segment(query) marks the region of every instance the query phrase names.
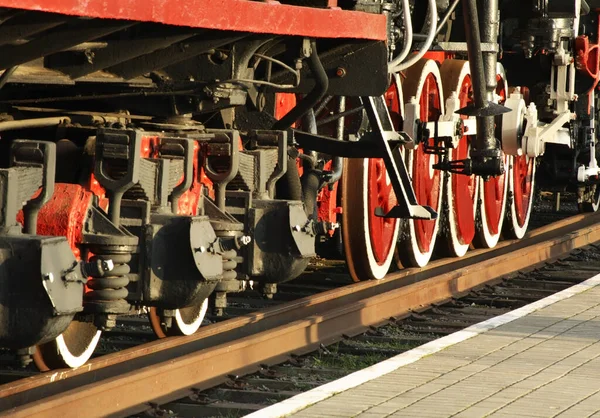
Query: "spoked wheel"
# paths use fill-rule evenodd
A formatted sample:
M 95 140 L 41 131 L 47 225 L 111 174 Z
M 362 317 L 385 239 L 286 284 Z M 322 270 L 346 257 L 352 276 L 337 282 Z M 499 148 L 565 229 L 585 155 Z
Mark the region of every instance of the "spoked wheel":
M 588 185 L 578 186 L 577 194 L 578 208 L 580 212 L 597 212 L 600 208 L 600 184 L 592 184 Z M 594 150 L 596 157 L 596 161 L 600 160 L 600 144 L 596 144 Z
M 393 258 L 399 230 L 399 220 L 392 218 L 384 218 L 375 216 L 375 209 L 380 206 L 386 212 L 395 206 L 397 202 L 383 159 L 349 159 L 345 160 L 342 178 L 342 239 L 347 263 L 353 280 L 357 281 L 383 278 L 387 273 Z M 402 109 L 402 96 L 399 86 L 400 78 L 396 76 L 385 96 L 394 123 L 400 120 Z
M 477 208 L 477 202 L 479 191 L 479 177 L 474 175 L 470 176 L 450 173 L 446 178 L 445 183 L 446 215 L 442 220 L 444 233 L 450 255 L 460 257 L 466 253 L 475 235 L 475 220 Z M 472 85 L 468 61 L 458 60 L 445 60 L 440 69 L 446 101 L 454 92 L 459 102 L 459 108 L 464 108 L 472 102 Z M 451 151 L 450 160 L 463 160 L 469 158 L 470 142 L 470 136 L 463 136 L 459 141 L 456 147 Z
M 441 78 L 439 70 L 435 61 L 423 59 L 411 67 L 406 72 L 406 80 L 403 85 L 403 91 L 404 97 L 410 98 L 414 97 L 420 103 L 420 113 L 419 118 L 422 122 L 435 121 L 443 114 L 443 99 Z M 422 143 L 413 150 L 406 150 L 406 159 L 407 167 L 412 179 L 412 184 L 418 204 L 429 206 L 440 214 L 443 194 L 443 177 L 439 171 L 433 169 L 433 165 L 437 163 L 438 157 L 434 155 L 425 153 Z M 439 227 L 439 216 L 434 220 L 416 220 L 410 219 L 403 222 L 404 226 L 398 246 L 398 254 L 400 259 L 405 267 L 423 267 L 428 263 L 432 255 Z
M 534 194 L 534 188 L 536 165 L 536 159 L 524 155 L 520 156 L 514 156 L 509 173 L 509 191 L 511 199 L 507 212 L 506 232 L 510 237 L 519 239 L 523 237 L 526 233 L 530 218 L 531 210 L 533 206 Z
M 508 174 L 511 160 L 509 156 L 504 156 L 504 162 L 505 172 L 503 175 L 490 178 L 485 181 L 480 179 L 477 229 L 474 241 L 475 246 L 482 248 L 492 248 L 496 246 L 500 238 L 504 219 L 509 181 Z M 503 104 L 506 100 L 508 93 L 508 87 L 504 70 L 502 66 L 498 63 L 497 72 L 497 85 L 496 94 L 498 99 L 498 103 Z M 496 117 L 496 137 L 501 137 L 502 127 L 502 116 Z
M 600 186 L 596 184 L 591 185 L 583 187 L 579 192 L 578 200 L 582 200 L 578 203 L 579 211 L 582 212 L 597 212 L 600 207 Z
M 33 356 L 34 363 L 40 371 L 45 371 L 63 368 L 74 368 L 79 367 L 86 363 L 93 353 L 98 343 L 101 333 L 92 322 L 82 322 L 75 319 L 70 324 L 66 331 L 55 339 L 47 343 L 38 345 Z
M 192 335 L 199 329 L 206 314 L 208 307 L 208 298 L 201 303 L 192 306 L 174 310 L 175 315 L 169 319 L 162 308 L 151 307 L 148 314 L 151 326 L 155 334 L 159 338 L 165 338 L 171 336 L 175 336 Z
M 519 239 L 523 237 L 527 230 L 534 199 L 534 189 L 536 166 L 536 158 L 525 155 L 513 155 L 511 159 L 510 169 L 508 171 L 508 193 L 510 197 L 506 211 L 505 232 L 507 237 Z M 524 115 L 524 107 L 528 101 L 528 95 L 525 91 L 525 101 L 521 100 L 522 105 L 517 107 L 519 111 L 506 114 L 503 120 L 509 123 L 510 133 L 507 137 L 515 148 L 520 146 L 520 140 L 515 141 L 515 137 L 521 139 L 527 127 Z

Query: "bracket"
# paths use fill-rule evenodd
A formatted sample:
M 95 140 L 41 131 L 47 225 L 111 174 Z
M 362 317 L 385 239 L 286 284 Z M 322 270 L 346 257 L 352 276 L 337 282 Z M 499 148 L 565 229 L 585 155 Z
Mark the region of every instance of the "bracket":
M 376 97 L 360 97 L 370 122 L 374 140 L 378 143 L 380 156 L 384 161 L 387 170 L 395 193 L 399 203 L 386 214 L 380 207 L 375 210 L 375 214 L 380 217 L 391 218 L 436 219 L 438 214 L 430 207 L 418 205 L 411 181 L 400 151 L 401 135 L 396 132 L 383 96 Z M 394 144 L 392 149 L 390 143 Z

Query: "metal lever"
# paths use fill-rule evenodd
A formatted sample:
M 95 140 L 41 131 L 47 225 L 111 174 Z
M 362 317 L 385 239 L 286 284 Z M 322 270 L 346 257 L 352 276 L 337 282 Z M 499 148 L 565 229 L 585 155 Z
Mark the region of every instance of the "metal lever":
M 216 185 L 216 199 L 217 205 L 221 210 L 225 210 L 226 185 L 237 175 L 239 168 L 239 132 L 234 130 L 230 131 L 216 131 L 209 131 L 215 135 L 215 139 L 208 144 L 209 152 L 204 168 L 207 176 Z M 211 155 L 215 157 L 226 156 L 230 157 L 228 170 L 220 171 L 215 171 L 211 164 Z M 228 149 L 222 149 L 224 144 L 229 146 Z
M 35 235 L 37 231 L 37 220 L 39 212 L 44 204 L 48 202 L 52 196 L 54 192 L 56 165 L 56 143 L 46 141 L 14 140 L 11 146 L 11 150 L 10 163 L 12 167 L 42 167 L 42 181 L 40 194 L 36 197 L 28 201 L 23 209 L 24 215 L 24 233 Z
M 386 213 L 379 206 L 375 211 L 376 216 L 390 218 L 437 219 L 437 213 L 431 207 L 419 205 L 412 187 L 411 180 L 400 152 L 401 135 L 395 130 L 383 96 L 377 97 L 360 97 L 367 113 L 373 133 L 373 140 L 379 144 L 381 158 L 384 162 L 397 198 L 398 204 Z M 398 144 L 391 148 L 389 141 Z
M 176 158 L 183 159 L 183 181 L 172 189 L 170 194 L 171 206 L 171 211 L 176 214 L 178 211 L 178 203 L 180 198 L 192 185 L 194 178 L 194 152 L 195 150 L 194 141 L 188 139 L 170 138 L 161 138 L 160 157 L 165 158 Z
M 251 139 L 252 148 L 255 149 L 277 147 L 278 153 L 277 163 L 274 170 L 268 179 L 265 186 L 266 191 L 272 198 L 274 195 L 276 182 L 287 172 L 288 152 L 288 139 L 286 131 L 260 130 L 255 130 L 250 132 L 249 136 Z
M 94 175 L 100 184 L 106 189 L 109 196 L 109 218 L 114 225 L 119 226 L 120 222 L 121 203 L 124 193 L 140 180 L 140 161 L 141 135 L 138 131 L 104 130 L 97 136 L 96 143 Z M 126 166 L 123 173 L 121 165 Z M 111 165 L 111 161 L 117 163 Z M 120 172 L 116 176 L 114 172 Z M 120 167 L 111 167 L 113 165 Z

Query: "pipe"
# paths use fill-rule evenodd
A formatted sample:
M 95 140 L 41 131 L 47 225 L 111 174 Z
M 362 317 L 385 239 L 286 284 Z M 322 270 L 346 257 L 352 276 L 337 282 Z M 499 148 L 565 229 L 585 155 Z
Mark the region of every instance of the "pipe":
M 318 55 L 315 41 L 311 41 L 311 54 L 308 63 L 315 80 L 315 87 L 293 108 L 289 112 L 273 125 L 272 130 L 284 130 L 290 128 L 292 124 L 304 116 L 308 112 L 323 98 L 327 91 L 329 86 L 329 81 L 327 75 Z
M 315 111 L 311 108 L 303 118 L 303 130 L 313 134 L 317 134 L 317 125 Z M 305 150 L 304 155 L 302 154 L 300 155 L 306 158 L 304 158 L 309 164 L 312 170 L 316 165 L 318 158 L 317 152 L 313 150 Z
M 463 0 L 463 15 L 464 21 L 469 63 L 471 71 L 471 76 L 473 88 L 473 96 L 475 107 L 481 109 L 487 107 L 486 92 L 486 84 L 484 66 L 481 45 L 480 31 L 478 17 L 478 13 L 476 4 L 476 0 Z
M 400 64 L 406 57 L 409 53 L 412 45 L 413 39 L 413 32 L 409 0 L 402 0 L 403 13 L 403 17 L 405 30 L 405 38 L 402 51 L 401 50 L 400 54 L 389 63 L 389 67 L 394 67 Z
M 472 0 L 475 8 L 478 4 L 481 11 L 479 18 L 480 41 L 486 43 L 496 43 L 499 31 L 498 24 L 498 0 L 485 0 L 485 2 L 480 1 L 476 3 Z M 493 101 L 493 95 L 497 87 L 496 67 L 497 67 L 497 52 L 481 52 L 481 47 L 479 43 L 479 56 L 482 60 L 482 77 L 485 83 L 481 88 L 484 89 L 485 99 L 484 107 Z M 493 150 L 498 148 L 497 141 L 495 137 L 495 120 L 494 116 L 485 116 L 478 126 L 475 146 L 479 151 L 492 149 Z M 478 95 L 475 92 L 475 83 L 473 83 L 475 97 Z
M 405 69 L 413 65 L 423 57 L 428 51 L 432 44 L 435 37 L 435 33 L 437 29 L 437 18 L 438 20 L 436 0 L 429 0 L 429 15 L 430 25 L 427 39 L 425 43 L 417 54 L 413 56 L 406 61 L 396 65 L 393 65 L 394 61 L 388 65 L 388 72 L 392 74 Z
M 0 89 L 3 88 L 6 83 L 7 83 L 9 79 L 16 70 L 18 68 L 18 64 L 5 70 L 3 74 L 0 77 Z
M 435 36 L 439 35 L 439 34 L 444 27 L 448 21 L 450 17 L 460 2 L 462 0 L 454 0 L 454 1 L 447 10 L 446 12 L 440 21 L 439 21 L 436 32 L 435 31 Z
M 321 102 L 318 107 L 317 106 L 314 110 L 315 116 L 318 116 L 328 104 L 332 99 L 334 97 L 331 95 L 327 95 Z
M 497 57 L 495 52 L 488 52 L 482 53 L 481 41 L 488 43 L 496 42 L 498 35 L 498 0 L 483 0 L 479 3 L 481 12 L 481 21 L 478 15 L 478 4 L 476 0 L 463 0 L 463 16 L 473 90 L 474 108 L 472 114 L 476 115 L 477 125 L 477 131 L 474 145 L 469 152 L 472 173 L 485 177 L 499 175 L 504 172 L 503 161 L 495 134 L 495 115 L 500 114 L 504 111 L 503 106 L 495 104 L 493 100 L 493 93 L 497 86 L 496 73 L 496 67 Z
M 347 116 L 353 115 L 353 114 L 361 112 L 364 110 L 364 106 L 360 105 L 352 109 L 345 111 L 337 113 L 326 118 L 321 119 L 317 122 L 317 126 L 321 126 L 332 122 L 338 120 L 345 118 Z
M 306 215 L 310 218 L 316 219 L 317 201 L 317 195 L 321 187 L 322 181 L 321 179 L 323 174 L 322 170 L 314 169 L 317 161 L 317 153 L 314 151 L 309 151 L 310 160 L 312 163 L 308 169 L 305 169 L 304 173 L 301 179 L 302 191 L 302 200 L 304 204 Z M 318 134 L 317 125 L 314 111 L 311 108 L 305 115 L 304 120 L 306 123 L 305 130 L 312 134 Z
M 337 182 L 341 178 L 343 167 L 343 158 L 339 156 L 334 156 L 332 166 L 332 171 L 327 181 L 327 184 L 331 185 Z M 345 117 L 341 116 L 338 120 L 337 133 L 337 139 L 340 141 L 344 141 Z M 346 108 L 346 97 L 340 95 L 338 105 L 338 113 L 343 113 Z
M 287 169 L 282 177 L 276 184 L 276 195 L 277 199 L 301 201 L 302 199 L 302 187 L 298 170 L 296 163 L 296 159 L 288 155 Z
M 32 119 L 27 119 L 21 120 L 0 122 L 0 132 L 28 128 L 35 128 L 55 126 L 64 123 L 71 123 L 71 118 L 64 116 L 58 117 L 51 117 Z
M 302 185 L 303 196 L 302 200 L 304 204 L 306 214 L 309 219 L 317 219 L 316 213 L 317 209 L 317 195 L 321 187 L 322 181 L 321 182 L 322 170 L 309 169 L 311 170 L 306 171 L 302 177 L 301 185 Z

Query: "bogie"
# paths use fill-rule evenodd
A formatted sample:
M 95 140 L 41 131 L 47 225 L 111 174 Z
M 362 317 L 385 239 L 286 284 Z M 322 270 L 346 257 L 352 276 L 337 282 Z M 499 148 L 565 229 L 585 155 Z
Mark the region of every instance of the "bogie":
M 478 14 L 460 4 L 455 13 L 446 2 L 407 2 L 398 0 L 257 2 L 248 0 L 222 0 L 231 10 L 198 0 L 200 7 L 182 8 L 171 0 L 160 7 L 180 14 L 132 14 L 132 10 L 155 10 L 136 0 L 137 7 L 109 11 L 96 0 L 77 7 L 41 0 L 35 11 L 21 10 L 0 23 L 8 28 L 0 56 L 0 107 L 0 260 L 6 268 L 0 269 L 0 346 L 30 353 L 40 370 L 81 366 L 91 356 L 102 332 L 111 332 L 122 315 L 146 313 L 157 337 L 193 335 L 208 316 L 226 313 L 227 295 L 252 288 L 270 298 L 277 294 L 277 284 L 299 277 L 319 249 L 345 257 L 353 280 L 383 279 L 393 266 L 421 268 L 437 255 L 464 256 L 471 247 L 493 247 L 503 238 L 522 238 L 527 234 L 536 190 L 577 191 L 581 211 L 597 211 L 600 204 L 597 123 L 600 100 L 594 92 L 600 83 L 597 24 L 598 12 L 542 1 L 532 5 L 499 0 L 477 2 Z M 477 35 L 469 20 L 477 18 L 482 31 Z M 431 16 L 448 17 L 430 23 Z M 425 36 L 414 36 L 422 26 Z

